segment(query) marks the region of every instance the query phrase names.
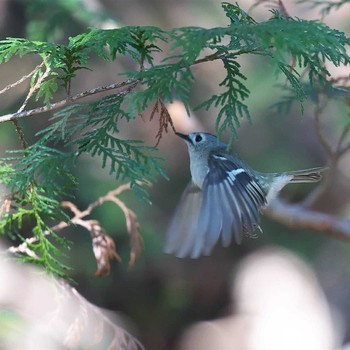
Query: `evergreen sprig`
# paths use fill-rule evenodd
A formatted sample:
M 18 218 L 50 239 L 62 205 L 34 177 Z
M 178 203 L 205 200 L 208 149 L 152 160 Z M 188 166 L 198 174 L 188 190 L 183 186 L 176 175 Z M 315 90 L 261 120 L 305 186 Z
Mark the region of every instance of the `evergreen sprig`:
M 143 27 L 137 26 L 127 26 L 122 28 L 106 30 L 92 28 L 88 33 L 84 33 L 69 39 L 69 43 L 68 47 L 73 48 L 79 48 L 84 51 L 91 53 L 92 52 L 103 59 L 112 61 L 116 59 L 118 55 L 127 55 L 141 65 L 143 59 L 152 64 L 153 58 L 152 53 L 155 52 L 160 51 L 160 48 L 154 43 L 158 41 L 166 41 L 165 32 L 160 28 L 148 26 Z
M 46 79 L 41 85 L 37 93 L 37 98 L 44 96 L 45 103 L 49 102 L 60 83 L 69 91 L 70 83 L 77 70 L 86 68 L 87 62 L 93 53 L 106 60 L 116 60 L 118 55 L 130 57 L 141 67 L 141 71 L 130 71 L 125 73 L 130 77 L 142 80 L 145 90 L 132 93 L 137 104 L 130 104 L 130 114 L 141 112 L 160 96 L 166 102 L 171 102 L 175 97 L 187 102 L 193 79 L 190 67 L 200 58 L 204 51 L 209 49 L 214 52 L 214 57 L 237 61 L 238 56 L 245 54 L 258 54 L 270 57 L 276 72 L 283 73 L 296 91 L 299 99 L 303 103 L 304 94 L 299 83 L 300 78 L 296 68 L 308 68 L 309 82 L 324 85 L 329 74 L 325 64 L 329 62 L 337 66 L 350 63 L 346 48 L 350 40 L 342 33 L 316 21 L 309 21 L 282 16 L 277 10 L 272 11 L 273 15 L 270 20 L 258 23 L 237 5 L 223 3 L 223 8 L 230 21 L 228 26 L 209 29 L 194 27 L 178 28 L 168 32 L 156 27 L 126 27 L 110 30 L 92 29 L 88 32 L 70 38 L 67 45 L 60 45 L 23 39 L 8 39 L 0 42 L 0 61 L 9 59 L 14 55 L 39 54 L 47 60 L 47 65 L 51 70 L 50 79 Z M 171 47 L 169 54 L 164 60 L 173 63 L 153 65 L 153 53 L 160 50 L 160 42 L 167 42 Z M 222 124 L 217 123 L 217 131 L 222 131 L 223 124 L 234 134 L 237 123 L 225 119 L 232 118 L 236 121 L 240 116 L 240 109 L 233 108 L 233 114 L 227 115 Z M 229 77 L 229 67 L 233 64 L 223 64 Z M 239 68 L 240 76 L 234 78 L 238 80 L 244 75 Z M 151 66 L 144 70 L 143 63 L 147 63 Z M 217 114 L 222 116 L 226 112 L 222 110 Z M 295 68 L 290 66 L 290 62 L 295 62 Z M 239 95 L 246 94 L 243 90 Z M 245 115 L 249 119 L 249 112 Z
M 194 79 L 189 66 L 185 66 L 181 64 L 166 64 L 156 66 L 141 72 L 129 72 L 128 74 L 129 78 L 141 80 L 141 85 L 146 87 L 142 90 L 130 93 L 127 97 L 125 102 L 128 106 L 127 111 L 130 115 L 134 115 L 142 113 L 147 107 L 153 104 L 160 98 L 166 103 L 170 103 L 177 99 L 182 100 L 186 106 Z
M 42 136 L 38 143 L 45 145 L 49 143 L 62 143 L 66 146 L 77 147 L 75 154 L 77 156 L 84 152 L 88 153 L 92 156 L 101 156 L 102 160 L 102 167 L 105 168 L 109 163 L 109 174 L 115 174 L 117 179 L 128 179 L 139 195 L 143 198 L 147 198 L 144 186 L 139 185 L 143 181 L 151 181 L 155 172 L 165 176 L 165 174 L 160 164 L 160 158 L 150 155 L 157 150 L 153 147 L 146 147 L 141 141 L 135 140 L 124 140 L 116 136 L 119 132 L 119 121 L 123 119 L 129 121 L 133 118 L 122 107 L 123 100 L 119 96 L 113 95 L 109 95 L 96 102 L 72 105 L 55 114 L 52 119 L 53 123 L 47 128 L 37 134 Z
M 56 149 L 43 145 L 39 143 L 35 143 L 24 150 L 8 151 L 11 156 L 0 159 L 7 164 L 13 164 L 7 173 L 3 168 L 1 181 L 5 181 L 8 187 L 10 187 L 12 193 L 18 193 L 19 198 L 22 196 L 27 197 L 28 191 L 31 187 L 41 188 L 42 192 L 46 192 L 55 196 L 59 194 L 68 195 L 63 190 L 70 189 L 76 182 L 75 178 L 71 174 L 71 165 L 73 161 L 72 154 L 62 152 Z
M 65 171 L 64 164 L 61 164 L 62 168 L 57 164 L 63 157 L 56 157 L 58 151 L 46 149 L 35 150 L 31 147 L 27 153 L 28 158 L 15 156 L 10 158 L 11 162 L 18 158 L 18 162 L 12 167 L 7 163 L 3 163 L 0 167 L 0 177 L 1 183 L 6 184 L 11 191 L 7 199 L 11 205 L 8 211 L 1 210 L 0 221 L 0 233 L 14 239 L 19 238 L 23 241 L 25 236 L 33 237 L 27 243 L 32 254 L 21 256 L 25 261 L 29 261 L 42 266 L 49 272 L 59 276 L 67 278 L 66 271 L 69 268 L 58 259 L 63 255 L 62 248 L 69 248 L 69 243 L 66 239 L 61 237 L 50 228 L 50 223 L 62 220 L 69 220 L 60 207 L 59 199 L 64 193 L 64 187 L 60 188 L 56 180 L 62 177 L 62 173 L 72 181 L 74 180 L 70 172 Z M 34 154 L 42 157 L 33 167 L 29 166 L 30 160 Z M 51 163 L 52 169 L 46 168 Z M 57 191 L 61 189 L 61 194 Z
M 240 65 L 236 60 L 223 58 L 223 63 L 227 73 L 227 75 L 223 81 L 219 85 L 226 88 L 224 92 L 218 95 L 214 95 L 202 104 L 197 107 L 197 109 L 203 107 L 208 110 L 213 104 L 216 108 L 220 106 L 220 110 L 216 122 L 216 129 L 220 133 L 227 129 L 232 131 L 230 140 L 228 141 L 230 146 L 236 136 L 235 132 L 236 128 L 240 127 L 240 118 L 247 118 L 250 123 L 252 121 L 249 113 L 248 106 L 242 102 L 249 96 L 249 89 L 243 84 L 241 80 L 245 80 L 246 78 L 240 71 Z

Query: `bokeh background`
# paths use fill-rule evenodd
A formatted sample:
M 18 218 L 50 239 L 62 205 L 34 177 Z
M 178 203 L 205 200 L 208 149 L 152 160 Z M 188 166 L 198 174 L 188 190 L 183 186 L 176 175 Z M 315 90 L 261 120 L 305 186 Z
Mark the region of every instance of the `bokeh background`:
M 150 190 L 152 206 L 138 200 L 131 191 L 121 197 L 137 214 L 146 247 L 133 268 L 128 268 L 129 241 L 122 212 L 109 203 L 94 210 L 92 217 L 99 220 L 115 241 L 123 262 L 113 264 L 110 277 L 93 278 L 96 267 L 89 234 L 79 227 L 67 229 L 63 234 L 74 243 L 64 262 L 72 267 L 71 276 L 77 283 L 77 290 L 94 304 L 118 313 L 147 349 L 157 350 L 164 349 L 336 349 L 350 341 L 350 244 L 315 232 L 288 228 L 266 218 L 262 219 L 263 233 L 256 239 L 245 239 L 241 246 L 233 245 L 225 249 L 218 246 L 211 256 L 195 260 L 175 258 L 162 253 L 165 229 L 182 191 L 189 179 L 187 151 L 182 141 L 170 132 L 160 141 L 159 152 L 170 180 L 158 179 Z M 23 37 L 60 43 L 92 26 L 107 28 L 129 25 L 150 25 L 168 29 L 183 26 L 216 27 L 228 24 L 218 0 L 80 0 L 0 0 L 0 37 Z M 297 104 L 287 115 L 276 114 L 270 107 L 282 97 L 283 92 L 268 62 L 261 57 L 242 57 L 241 61 L 251 93 L 248 103 L 252 117 L 252 125 L 243 122 L 233 149 L 253 167 L 261 171 L 281 171 L 325 165 L 327 158 L 316 136 L 313 118 L 314 106 L 312 102 L 306 102 L 304 116 Z M 119 184 L 102 169 L 99 158 L 81 157 L 74 171 L 79 180 L 76 202 L 81 209 Z M 106 85 L 121 79 L 119 74 L 134 67 L 126 58 L 110 63 L 95 59 L 90 62 L 91 71 L 80 71 L 72 87 L 72 94 L 98 86 Z M 350 156 L 344 156 L 331 187 L 317 204 L 317 209 L 343 217 L 350 217 L 349 184 Z M 192 68 L 196 79 L 189 104 L 193 107 L 216 92 L 224 74 L 220 62 L 210 62 Z M 189 119 L 180 101 L 168 106 L 178 131 L 191 132 L 200 130 L 213 132 L 216 111 L 195 111 Z M 336 144 L 343 127 L 349 120 L 349 108 L 342 100 L 329 103 L 322 117 L 323 127 L 331 143 Z M 32 56 L 22 59 L 17 58 L 0 66 L 0 89 L 32 70 L 38 62 Z M 138 121 L 123 125 L 121 136 L 142 139 L 151 146 L 156 143 L 157 123 Z M 1 114 L 13 112 L 21 105 L 27 86 L 23 84 L 13 92 L 0 96 Z M 322 19 L 332 27 L 350 34 L 350 4 Z M 21 147 L 12 124 L 2 124 L 0 128 L 0 155 L 4 156 L 6 150 Z M 320 19 L 319 9 L 311 9 L 309 5 L 287 0 L 283 2 L 290 15 L 306 19 Z M 46 125 L 50 114 L 44 114 L 21 121 L 28 139 L 35 142 L 35 133 Z M 283 191 L 282 197 L 294 202 L 302 200 L 314 187 L 310 185 L 293 185 Z M 268 6 L 258 6 L 250 14 L 257 20 L 267 19 L 270 15 Z M 350 70 L 330 68 L 335 76 L 348 75 Z M 254 2 L 240 0 L 239 5 L 247 11 Z

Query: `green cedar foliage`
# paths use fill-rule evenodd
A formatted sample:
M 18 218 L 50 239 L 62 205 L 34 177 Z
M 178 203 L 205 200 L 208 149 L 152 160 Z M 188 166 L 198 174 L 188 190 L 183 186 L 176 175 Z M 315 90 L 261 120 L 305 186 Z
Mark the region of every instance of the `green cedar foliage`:
M 65 267 L 56 258 L 60 251 L 54 243 L 68 244 L 49 228 L 51 223 L 67 219 L 59 206 L 59 202 L 77 182 L 71 174 L 71 167 L 77 157 L 83 153 L 102 156 L 102 167 L 108 167 L 111 175 L 129 181 L 141 197 L 147 198 L 145 190 L 139 185 L 140 181 L 151 181 L 156 173 L 165 176 L 159 158 L 153 155 L 157 148 L 145 146 L 140 140 L 125 140 L 119 137 L 119 122 L 123 119 L 130 123 L 148 107 L 160 100 L 165 104 L 179 98 L 188 108 L 188 100 L 194 80 L 192 66 L 219 59 L 226 74 L 224 80 L 218 82 L 218 92 L 201 103 L 197 108 L 215 108 L 217 112 L 216 130 L 219 134 L 226 130 L 231 132 L 231 144 L 242 120 L 251 121 L 247 100 L 250 93 L 245 83 L 247 78 L 242 70 L 237 58 L 248 54 L 264 56 L 269 59 L 277 75 L 281 74 L 286 78 L 288 95 L 277 108 L 287 108 L 295 101 L 303 102 L 314 85 L 331 90 L 326 63 L 332 63 L 336 66 L 349 64 L 350 58 L 345 51 L 350 41 L 342 32 L 330 28 L 321 22 L 285 17 L 276 10 L 271 11 L 271 19 L 258 23 L 237 5 L 223 2 L 222 6 L 229 20 L 226 26 L 214 28 L 184 27 L 166 31 L 156 27 L 129 26 L 110 30 L 94 29 L 70 38 L 66 45 L 16 38 L 10 38 L 0 41 L 0 63 L 8 61 L 14 56 L 37 55 L 42 59 L 43 65 L 32 78 L 31 86 L 40 85 L 36 91 L 36 99 L 49 106 L 53 101 L 57 90 L 63 87 L 69 97 L 71 83 L 79 69 L 89 69 L 89 59 L 94 55 L 111 62 L 125 57 L 135 62 L 138 68 L 124 73 L 126 90 L 86 103 L 71 103 L 53 115 L 49 126 L 37 134 L 38 141 L 24 150 L 11 152 L 7 158 L 1 159 L 0 168 L 1 182 L 9 188 L 8 196 L 11 200 L 11 211 L 2 210 L 0 231 L 9 236 L 18 236 L 25 220 L 33 226 L 32 234 L 38 239 L 30 247 L 40 258 L 34 260 L 54 273 L 62 274 Z M 155 54 L 161 51 L 165 59 L 159 63 L 155 63 Z M 301 79 L 300 73 L 306 69 L 308 73 L 307 79 Z M 168 52 L 163 52 L 161 46 L 170 48 Z M 59 151 L 55 148 L 58 143 L 63 150 Z

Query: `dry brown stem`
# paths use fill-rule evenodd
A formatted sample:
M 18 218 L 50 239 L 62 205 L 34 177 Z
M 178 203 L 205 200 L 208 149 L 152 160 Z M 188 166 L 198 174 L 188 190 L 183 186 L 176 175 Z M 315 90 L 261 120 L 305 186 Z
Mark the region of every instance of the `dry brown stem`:
M 103 276 L 110 273 L 110 260 L 122 261 L 116 250 L 115 244 L 113 240 L 106 232 L 98 220 L 84 219 L 86 216 L 90 215 L 93 210 L 106 202 L 113 202 L 123 211 L 126 221 L 126 226 L 130 239 L 131 250 L 130 252 L 129 267 L 133 266 L 137 257 L 141 252 L 143 248 L 143 240 L 139 230 L 140 226 L 135 212 L 130 209 L 126 205 L 118 196 L 123 192 L 130 189 L 130 183 L 126 183 L 100 197 L 89 205 L 85 210 L 79 210 L 75 204 L 69 201 L 65 201 L 61 202 L 61 206 L 70 210 L 74 215 L 69 222 L 62 221 L 50 228 L 53 231 L 58 232 L 72 225 L 78 225 L 83 227 L 89 231 L 92 239 L 92 244 L 94 253 L 98 267 L 95 276 Z M 35 243 L 38 238 L 36 237 L 27 238 L 23 243 L 15 247 L 11 247 L 7 250 L 12 253 L 22 253 L 37 259 L 36 254 L 29 248 L 30 244 Z M 44 233 L 49 236 L 50 232 L 47 231 Z M 1 208 L 7 209 L 3 205 Z M 142 185 L 142 183 L 137 184 Z

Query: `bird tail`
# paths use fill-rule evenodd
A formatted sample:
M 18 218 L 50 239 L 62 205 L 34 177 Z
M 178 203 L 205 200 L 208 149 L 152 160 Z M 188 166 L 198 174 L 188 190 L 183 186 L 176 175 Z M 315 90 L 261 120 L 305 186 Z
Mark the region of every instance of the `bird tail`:
M 327 167 L 319 167 L 315 168 L 301 170 L 288 172 L 282 173 L 288 176 L 292 176 L 292 177 L 289 182 L 294 183 L 302 183 L 317 182 L 321 180 L 322 178 L 322 174 L 326 169 L 327 171 Z
M 315 168 L 294 171 L 279 173 L 275 173 L 269 174 L 272 178 L 272 180 L 270 176 L 270 184 L 267 188 L 267 195 L 266 199 L 268 203 L 275 198 L 281 189 L 285 186 L 290 183 L 308 183 L 320 181 L 322 177 L 322 172 L 328 168 L 326 167 L 319 167 Z

